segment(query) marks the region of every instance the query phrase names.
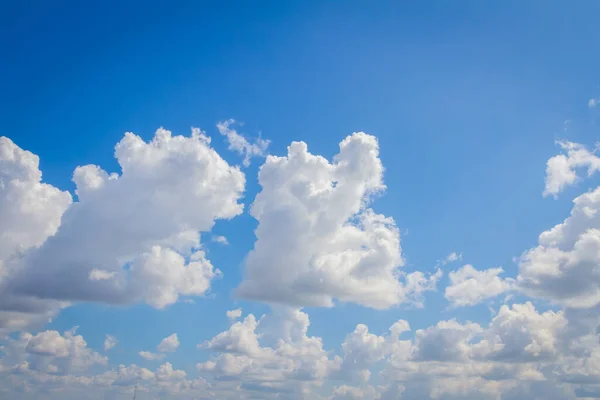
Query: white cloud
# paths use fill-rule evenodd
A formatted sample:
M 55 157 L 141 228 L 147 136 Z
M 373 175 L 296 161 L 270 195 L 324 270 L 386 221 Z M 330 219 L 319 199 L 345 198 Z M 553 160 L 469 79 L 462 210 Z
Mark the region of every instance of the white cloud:
M 544 196 L 552 195 L 556 197 L 564 188 L 577 182 L 579 178 L 576 170 L 582 168 L 587 169 L 587 175 L 590 176 L 600 170 L 600 158 L 596 156 L 594 152 L 587 150 L 583 145 L 566 141 L 558 141 L 557 143 L 567 154 L 560 154 L 549 159 L 547 163 Z
M 259 321 L 251 313 L 242 321 L 234 322 L 228 330 L 217 335 L 199 346 L 217 353 L 215 357 L 206 362 L 199 363 L 197 367 L 202 372 L 210 373 L 231 380 L 237 380 L 265 390 L 268 383 L 270 392 L 278 393 L 289 391 L 301 392 L 311 386 L 320 384 L 325 377 L 339 368 L 340 358 L 330 359 L 324 350 L 321 338 L 307 336 L 309 322 L 308 315 L 296 309 L 276 307 L 272 314 L 263 316 Z
M 105 338 L 104 345 L 104 350 L 106 351 L 111 349 L 117 345 L 118 343 L 118 341 L 114 336 L 110 335 L 107 334 Z
M 519 288 L 528 295 L 545 299 L 553 302 L 571 307 L 591 307 L 600 303 L 600 274 L 597 267 L 600 256 L 600 187 L 576 198 L 570 216 L 562 222 L 539 236 L 538 246 L 526 251 L 519 259 L 519 274 L 517 280 Z
M 372 333 L 366 325 L 360 324 L 343 340 L 341 357 L 323 349 L 321 338 L 307 335 L 310 322 L 307 314 L 297 309 L 276 306 L 272 312 L 257 319 L 251 314 L 200 346 L 215 353 L 209 360 L 198 364 L 198 369 L 208 382 L 168 363 L 161 365 L 155 372 L 133 365 L 120 367 L 91 375 L 87 373 L 71 375 L 57 363 L 64 357 L 77 356 L 63 343 L 75 335 L 74 330 L 61 335 L 55 333 L 23 334 L 2 349 L 7 355 L 0 360 L 0 385 L 12 399 L 10 388 L 27 387 L 33 395 L 61 387 L 60 398 L 74 399 L 79 388 L 87 390 L 99 399 L 129 392 L 135 383 L 139 383 L 139 391 L 149 397 L 242 399 L 257 398 L 371 399 L 390 400 L 399 398 L 439 400 L 469 398 L 483 400 L 552 399 L 575 400 L 575 389 L 591 392 L 600 374 L 598 363 L 600 347 L 596 336 L 588 337 L 589 329 L 595 330 L 597 315 L 584 317 L 579 312 L 570 316 L 568 323 L 564 312 L 538 312 L 531 303 L 504 305 L 487 326 L 450 320 L 416 331 L 414 340 L 410 339 L 408 322 L 402 320 L 395 322 L 383 336 Z M 371 374 L 381 370 L 377 387 L 370 384 Z M 568 333 L 574 326 L 584 336 Z M 35 362 L 35 357 L 47 359 L 46 363 Z M 27 347 L 36 348 L 36 353 L 26 352 Z M 330 382 L 334 388 L 328 389 L 324 382 Z M 584 322 L 591 324 L 589 328 L 582 328 Z
M 6 137 L 0 137 L 0 330 L 16 330 L 24 328 L 33 323 L 45 323 L 61 306 L 60 302 L 41 301 L 31 296 L 13 294 L 5 288 L 18 266 L 23 254 L 42 245 L 47 238 L 55 234 L 61 222 L 61 217 L 72 201 L 71 195 L 52 186 L 41 182 L 42 174 L 39 168 L 39 158 L 30 152 L 23 150 Z
M 271 141 L 258 137 L 252 142 L 247 139 L 236 131 L 237 130 L 231 128 L 231 125 L 235 123 L 235 120 L 229 119 L 230 120 L 220 122 L 216 125 L 221 135 L 225 136 L 229 145 L 229 150 L 235 151 L 239 154 L 244 156 L 243 165 L 245 166 L 249 166 L 251 158 L 257 156 L 264 156 Z
M 244 206 L 238 202 L 244 190 L 245 176 L 239 169 L 228 165 L 210 146 L 210 139 L 195 129 L 190 137 L 172 136 L 169 131 L 160 128 L 149 143 L 129 132 L 115 147 L 115 156 L 122 170 L 121 175 L 109 174 L 94 164 L 78 167 L 73 174 L 78 201 L 72 204 L 70 195 L 40 181 L 37 156 L 20 149 L 6 137 L 0 140 L 0 291 L 0 328 L 15 329 L 31 323 L 31 315 L 46 318 L 73 301 L 90 301 L 121 304 L 144 301 L 158 309 L 172 304 L 182 296 L 201 295 L 209 290 L 211 280 L 220 275 L 200 249 L 199 233 L 210 231 L 216 219 L 229 219 L 241 213 Z
M 237 292 L 247 298 L 296 306 L 332 306 L 335 299 L 380 309 L 407 302 L 419 303 L 423 292 L 434 288 L 442 272 L 430 277 L 418 272 L 406 274 L 399 269 L 404 263 L 401 252 L 399 232 L 393 219 L 377 214 L 368 207 L 371 197 L 385 189 L 383 182 L 383 167 L 379 158 L 379 150 L 376 138 L 364 133 L 355 133 L 340 142 L 340 151 L 331 163 L 322 157 L 310 154 L 304 142 L 294 142 L 288 148 L 288 155 L 284 157 L 268 156 L 259 173 L 259 180 L 262 190 L 256 197 L 250 212 L 259 222 L 256 232 L 257 240 L 245 263 L 245 277 Z
M 478 345 L 475 351 L 478 356 L 493 360 L 507 362 L 529 362 L 555 358 L 558 353 L 558 346 L 559 336 L 566 327 L 567 323 L 562 312 L 549 311 L 539 314 L 531 302 L 521 304 L 514 304 L 510 307 L 506 305 L 502 306 L 497 314 L 492 320 L 484 335 L 485 340 Z
M 174 333 L 165 338 L 161 341 L 157 347 L 158 351 L 163 353 L 176 351 L 180 344 L 179 341 L 178 337 L 176 333 Z
M 98 269 L 92 269 L 89 274 L 89 279 L 93 281 L 96 280 L 108 280 L 112 279 L 116 276 L 116 272 L 113 271 L 111 272 L 106 271 Z
M 442 260 L 438 261 L 438 265 L 444 265 L 458 261 L 462 261 L 463 256 L 462 253 L 452 252 Z
M 467 264 L 457 270 L 449 273 L 450 284 L 445 290 L 445 297 L 456 307 L 475 305 L 487 299 L 493 298 L 510 290 L 513 286 L 514 279 L 509 278 L 503 279 L 498 276 L 505 271 L 501 268 L 493 268 L 485 270 L 476 270 L 471 264 Z
M 239 309 L 229 310 L 226 313 L 227 317 L 231 320 L 235 320 L 241 317 L 242 313 L 242 309 L 238 308 Z
M 17 339 L 8 339 L 5 346 L 1 348 L 2 357 L 0 357 L 0 372 L 6 369 L 10 370 L 20 365 L 19 369 L 26 370 L 33 370 L 41 372 L 67 374 L 72 372 L 77 373 L 85 372 L 92 366 L 106 366 L 108 359 L 89 348 L 82 336 L 76 334 L 76 327 L 62 334 L 54 330 L 42 331 L 34 335 L 23 331 Z
M 160 366 L 156 372 L 155 376 L 157 380 L 161 381 L 176 380 L 184 379 L 186 376 L 186 372 L 182 370 L 174 370 L 172 364 L 168 362 Z
M 415 359 L 423 361 L 437 361 L 454 362 L 467 360 L 470 356 L 470 341 L 477 335 L 481 333 L 483 329 L 477 323 L 470 323 L 462 324 L 454 320 L 440 321 L 436 325 L 423 330 L 417 330 L 415 336 Z
M 591 108 L 595 108 L 598 104 L 598 99 L 594 98 L 590 98 L 588 102 L 588 107 Z
M 225 245 L 227 245 L 229 244 L 228 240 L 225 236 L 215 235 L 212 237 L 212 241 L 218 243 Z
M 149 351 L 140 351 L 139 353 L 138 351 L 139 356 L 147 360 L 159 360 L 163 359 L 166 355 L 165 354 L 148 352 Z

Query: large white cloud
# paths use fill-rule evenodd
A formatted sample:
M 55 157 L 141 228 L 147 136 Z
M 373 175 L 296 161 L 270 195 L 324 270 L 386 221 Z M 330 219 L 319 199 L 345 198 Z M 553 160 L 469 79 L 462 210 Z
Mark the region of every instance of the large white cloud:
M 3 313 L 0 318 L 13 321 L 0 324 L 18 326 L 18 312 L 43 313 L 52 304 L 54 310 L 62 304 L 51 301 L 92 301 L 118 304 L 143 301 L 159 309 L 173 303 L 181 296 L 204 294 L 209 289 L 211 280 L 220 274 L 207 259 L 200 243 L 200 233 L 210 231 L 216 219 L 229 219 L 241 213 L 243 208 L 239 201 L 244 189 L 245 177 L 240 170 L 227 164 L 210 146 L 210 139 L 194 128 L 190 137 L 174 136 L 167 130 L 159 129 L 150 143 L 129 132 L 115 147 L 115 156 L 122 170 L 120 175 L 107 173 L 95 164 L 77 167 L 73 175 L 78 201 L 71 204 L 71 195 L 41 182 L 37 156 L 20 149 L 5 137 L 0 142 L 0 196 L 7 199 L 0 202 L 0 243 L 0 291 L 7 300 L 0 302 Z
M 501 268 L 493 268 L 485 270 L 477 270 L 471 264 L 467 264 L 457 270 L 449 273 L 450 285 L 445 288 L 445 296 L 455 307 L 466 306 L 471 306 L 511 290 L 514 280 L 510 278 L 500 278 L 499 275 L 505 271 Z
M 41 182 L 42 173 L 39 169 L 39 158 L 31 152 L 23 150 L 6 137 L 0 137 L 0 330 L 16 330 L 21 329 L 34 322 L 45 323 L 60 307 L 61 303 L 41 301 L 31 296 L 13 295 L 6 288 L 23 254 L 42 245 L 49 236 L 54 235 L 60 225 L 62 215 L 72 202 L 71 194 Z
M 558 304 L 562 304 L 571 307 L 592 307 L 600 302 L 600 186 L 594 190 L 581 195 L 574 200 L 574 206 L 569 217 L 551 229 L 542 233 L 539 237 L 539 242 L 538 246 L 527 251 L 520 257 L 517 283 L 522 291 L 530 296 L 543 298 Z
M 304 142 L 293 142 L 288 148 L 288 155 L 283 157 L 268 156 L 259 173 L 259 182 L 262 188 L 251 207 L 251 215 L 260 222 L 256 231 L 257 241 L 246 261 L 244 279 L 237 291 L 241 296 L 256 300 L 300 306 L 332 306 L 335 299 L 380 309 L 406 302 L 418 302 L 423 292 L 434 288 L 441 272 L 430 277 L 418 272 L 406 275 L 400 268 L 404 263 L 401 252 L 399 232 L 393 219 L 376 213 L 368 207 L 372 197 L 385 189 L 383 182 L 383 170 L 376 138 L 364 133 L 355 133 L 340 142 L 340 150 L 331 163 L 323 157 L 311 154 Z

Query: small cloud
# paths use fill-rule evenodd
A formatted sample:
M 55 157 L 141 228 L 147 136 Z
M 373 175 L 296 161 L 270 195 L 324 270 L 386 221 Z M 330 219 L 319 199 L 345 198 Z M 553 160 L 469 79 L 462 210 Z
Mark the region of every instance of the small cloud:
M 157 350 L 162 353 L 169 352 L 173 352 L 179 347 L 180 343 L 178 339 L 178 337 L 176 333 L 173 334 L 163 339 L 157 347 Z
M 213 235 L 212 237 L 212 241 L 218 243 L 225 245 L 228 245 L 229 243 L 226 237 L 224 236 L 217 235 Z
M 159 354 L 146 351 L 140 351 L 138 354 L 143 358 L 147 360 L 160 360 L 164 358 L 165 356 L 165 354 Z
M 226 136 L 226 139 L 229 145 L 228 149 L 234 151 L 244 156 L 243 164 L 245 167 L 249 166 L 251 157 L 258 156 L 264 156 L 271 141 L 260 137 L 260 136 L 253 140 L 248 140 L 234 129 L 230 128 L 236 121 L 231 119 L 217 123 L 217 128 L 221 135 Z
M 110 335 L 107 334 L 104 343 L 104 349 L 105 351 L 109 350 L 114 347 L 118 344 L 118 341 L 114 336 Z
M 442 266 L 456 261 L 462 261 L 463 256 L 462 253 L 452 252 L 442 260 L 438 260 L 437 264 L 438 266 Z
M 115 277 L 116 273 L 94 268 L 90 272 L 88 278 L 92 281 L 109 280 Z
M 591 108 L 595 108 L 598 104 L 600 100 L 600 99 L 592 98 L 588 101 L 588 107 Z
M 226 314 L 229 319 L 233 321 L 241 317 L 242 313 L 242 309 L 241 308 L 237 308 L 239 309 L 231 310 L 227 311 Z

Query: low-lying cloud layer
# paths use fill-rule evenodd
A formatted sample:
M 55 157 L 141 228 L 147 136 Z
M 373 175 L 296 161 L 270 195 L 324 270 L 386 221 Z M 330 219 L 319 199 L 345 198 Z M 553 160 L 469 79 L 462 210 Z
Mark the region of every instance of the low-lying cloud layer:
M 137 383 L 141 398 L 290 399 L 433 399 L 538 400 L 587 399 L 600 398 L 600 187 L 576 196 L 571 214 L 561 223 L 553 222 L 516 261 L 518 273 L 510 277 L 501 266 L 449 265 L 462 262 L 463 254 L 453 253 L 438 263 L 438 272 L 406 271 L 397 221 L 374 210 L 375 199 L 385 193 L 384 170 L 375 136 L 356 132 L 340 142 L 339 151 L 331 160 L 310 153 L 305 142 L 293 142 L 284 156 L 268 155 L 257 176 L 260 189 L 249 211 L 258 223 L 255 242 L 243 265 L 243 278 L 234 292 L 240 297 L 270 304 L 270 311 L 261 316 L 234 307 L 225 313 L 230 327 L 211 337 L 196 339 L 198 358 L 193 369 L 172 365 L 182 346 L 179 331 L 158 339 L 146 348 L 133 349 L 140 365 L 113 365 L 109 357 L 122 346 L 117 335 L 102 331 L 100 349 L 92 349 L 75 328 L 62 333 L 42 326 L 62 309 L 83 302 L 123 305 L 142 303 L 163 310 L 180 300 L 207 294 L 221 273 L 209 260 L 200 234 L 209 233 L 217 220 L 231 220 L 242 213 L 246 178 L 240 168 L 228 164 L 211 146 L 210 139 L 197 128 L 188 136 L 176 136 L 160 128 L 149 142 L 129 132 L 114 148 L 120 171 L 108 172 L 95 165 L 78 166 L 71 177 L 77 188 L 73 194 L 43 182 L 38 157 L 4 137 L 0 137 L 0 335 L 0 395 L 13 399 L 128 398 Z M 411 321 L 391 318 L 388 331 L 379 331 L 361 323 L 340 342 L 325 346 L 325 339 L 311 333 L 307 307 L 333 307 L 345 302 L 375 310 L 404 306 L 428 307 L 425 296 L 446 281 L 441 269 L 448 271 L 444 294 L 448 313 L 482 304 L 495 306 L 490 322 L 470 321 L 449 315 L 429 326 L 413 327 Z M 600 168 L 596 154 L 577 143 L 559 142 L 563 153 L 548 160 L 544 196 L 559 196 L 566 186 L 583 181 L 582 170 L 590 176 Z M 217 127 L 247 166 L 251 157 L 265 155 L 269 141 L 245 139 L 226 121 Z M 227 245 L 226 237 L 209 234 L 210 241 Z

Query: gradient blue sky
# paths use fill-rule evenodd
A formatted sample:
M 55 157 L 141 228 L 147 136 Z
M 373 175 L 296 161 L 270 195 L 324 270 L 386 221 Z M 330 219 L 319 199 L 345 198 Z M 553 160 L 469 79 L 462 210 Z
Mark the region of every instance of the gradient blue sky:
M 133 132 L 149 141 L 160 126 L 186 136 L 192 126 L 205 130 L 217 152 L 233 166 L 242 163 L 238 155 L 229 151 L 215 124 L 231 117 L 244 124 L 237 131 L 272 140 L 267 153 L 284 156 L 291 141 L 306 141 L 310 152 L 330 158 L 338 152 L 338 143 L 351 132 L 363 131 L 378 137 L 387 191 L 372 204 L 375 211 L 394 218 L 402 234 L 402 251 L 408 271 L 435 272 L 439 261 L 452 252 L 462 253 L 464 262 L 481 269 L 503 266 L 507 276 L 517 276 L 519 266 L 512 260 L 537 244 L 538 235 L 568 217 L 574 197 L 600 182 L 594 178 L 568 188 L 557 199 L 542 197 L 547 160 L 560 152 L 554 140 L 563 139 L 593 147 L 598 137 L 598 111 L 586 104 L 600 93 L 599 2 L 518 1 L 328 2 L 246 2 L 26 1 L 0 4 L 0 124 L 3 134 L 21 148 L 38 155 L 44 182 L 73 193 L 72 172 L 78 165 L 97 164 L 109 172 L 120 172 L 112 151 L 125 132 Z M 116 336 L 120 344 L 109 354 L 109 365 L 136 364 L 155 369 L 162 362 L 141 360 L 137 351 L 154 349 L 161 339 L 177 331 L 182 347 L 167 358 L 175 367 L 189 371 L 211 354 L 195 346 L 229 328 L 226 311 L 238 307 L 257 316 L 270 311 L 268 305 L 235 297 L 233 289 L 241 283 L 244 259 L 254 245 L 257 222 L 246 212 L 230 221 L 218 221 L 212 233 L 228 237 L 229 247 L 210 242 L 210 235 L 205 235 L 209 259 L 224 275 L 212 283 L 211 294 L 190 304 L 180 302 L 160 311 L 143 304 L 124 306 L 82 303 L 65 309 L 43 329 L 67 330 L 76 325 L 90 347 L 100 352 L 106 333 Z M 339 353 L 344 338 L 360 322 L 379 334 L 399 319 L 408 320 L 415 331 L 449 318 L 486 324 L 490 321 L 490 308 L 503 304 L 503 295 L 471 307 L 449 310 L 443 291 L 448 284 L 447 272 L 460 266 L 446 266 L 436 292 L 427 292 L 423 310 L 405 305 L 377 311 L 350 303 L 331 308 L 305 307 L 310 318 L 309 334 L 322 337 L 325 348 Z M 243 202 L 249 206 L 260 189 L 256 172 L 265 159 L 256 157 L 245 171 L 247 183 Z M 538 310 L 556 308 L 543 300 L 532 299 Z M 512 301 L 524 301 L 525 296 L 517 293 Z

